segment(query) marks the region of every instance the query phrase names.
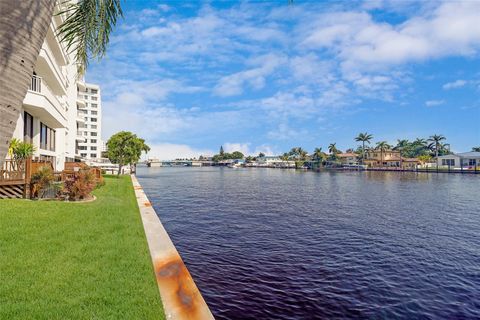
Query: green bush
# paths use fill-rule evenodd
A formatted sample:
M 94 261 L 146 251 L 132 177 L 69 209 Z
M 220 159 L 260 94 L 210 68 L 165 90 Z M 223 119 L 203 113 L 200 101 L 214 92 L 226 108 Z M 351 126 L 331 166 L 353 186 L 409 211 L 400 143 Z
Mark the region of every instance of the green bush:
M 41 166 L 37 172 L 32 175 L 31 180 L 31 193 L 33 198 L 43 198 L 47 189 L 52 185 L 54 178 L 53 172 L 50 166 Z
M 82 170 L 77 173 L 71 178 L 67 179 L 64 183 L 63 192 L 68 200 L 76 201 L 86 199 L 91 193 L 97 185 L 97 180 L 93 171 L 89 170 Z

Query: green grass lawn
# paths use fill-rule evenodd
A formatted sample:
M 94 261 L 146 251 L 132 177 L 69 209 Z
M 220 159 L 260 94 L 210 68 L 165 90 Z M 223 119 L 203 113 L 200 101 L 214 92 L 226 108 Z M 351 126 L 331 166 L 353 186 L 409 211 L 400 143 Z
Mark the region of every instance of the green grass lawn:
M 71 203 L 48 201 L 0 200 L 0 319 L 165 319 L 142 224 L 130 178 L 124 175 L 119 180 L 115 177 L 106 177 L 106 185 L 95 191 L 96 201 L 89 203 Z

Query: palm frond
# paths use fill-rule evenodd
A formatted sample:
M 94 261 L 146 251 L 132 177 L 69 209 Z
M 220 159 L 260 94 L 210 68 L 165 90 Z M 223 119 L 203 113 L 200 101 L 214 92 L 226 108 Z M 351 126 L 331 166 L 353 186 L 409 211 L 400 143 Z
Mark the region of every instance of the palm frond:
M 63 24 L 57 29 L 57 34 L 62 42 L 66 43 L 67 50 L 70 52 L 75 52 L 79 75 L 83 75 L 90 59 L 95 58 L 100 58 L 104 56 L 109 42 L 111 32 L 116 24 L 118 17 L 123 17 L 120 0 L 81 0 L 76 3 L 70 3 L 66 4 L 66 9 L 58 13 L 58 15 L 66 15 L 67 17 Z

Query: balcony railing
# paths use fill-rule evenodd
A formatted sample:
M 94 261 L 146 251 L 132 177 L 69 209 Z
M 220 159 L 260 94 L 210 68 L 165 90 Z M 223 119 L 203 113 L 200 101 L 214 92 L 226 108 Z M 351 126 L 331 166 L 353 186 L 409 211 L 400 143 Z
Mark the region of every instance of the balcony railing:
M 43 81 L 42 77 L 33 74 L 30 85 L 29 90 L 34 92 L 39 93 L 46 97 L 54 106 L 59 112 L 63 113 L 63 111 L 67 110 L 67 106 L 66 104 L 61 102 L 59 98 L 54 94 L 53 93 L 46 83 Z
M 34 75 L 33 74 L 31 81 L 30 88 L 28 88 L 32 91 L 36 92 L 41 93 L 41 90 L 42 78 L 38 76 Z
M 77 111 L 77 117 L 83 119 L 81 120 L 85 121 L 85 117 L 87 114 L 87 113 L 79 111 Z

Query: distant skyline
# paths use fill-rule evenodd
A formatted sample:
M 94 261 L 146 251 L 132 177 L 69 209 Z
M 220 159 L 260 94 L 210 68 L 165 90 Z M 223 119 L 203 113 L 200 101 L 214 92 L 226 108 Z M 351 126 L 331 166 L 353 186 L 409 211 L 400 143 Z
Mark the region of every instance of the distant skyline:
M 444 134 L 455 152 L 467 151 L 480 144 L 480 1 L 421 1 L 368 1 L 355 3 L 339 1 L 296 1 L 290 6 L 286 0 L 267 2 L 214 1 L 206 3 L 179 1 L 122 1 L 125 19 L 118 24 L 105 58 L 99 62 L 92 62 L 85 79 L 102 87 L 103 135 L 106 141 L 111 134 L 121 130 L 131 131 L 146 139 L 152 150 L 149 155 L 165 159 L 215 154 L 222 144 L 226 152 L 238 150 L 246 154 L 279 154 L 299 145 L 310 152 L 317 146 L 326 151 L 329 144 L 335 141 L 340 150 L 357 147 L 354 137 L 361 132 L 372 133 L 375 141 L 395 143 L 397 139 L 427 138 L 434 134 Z

